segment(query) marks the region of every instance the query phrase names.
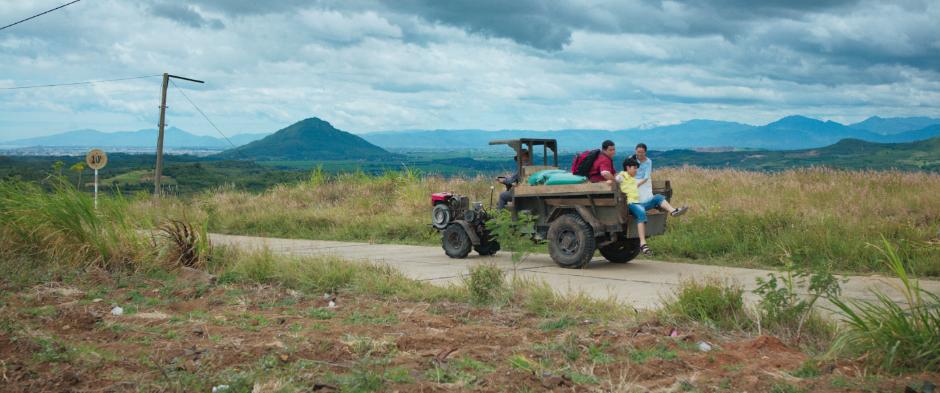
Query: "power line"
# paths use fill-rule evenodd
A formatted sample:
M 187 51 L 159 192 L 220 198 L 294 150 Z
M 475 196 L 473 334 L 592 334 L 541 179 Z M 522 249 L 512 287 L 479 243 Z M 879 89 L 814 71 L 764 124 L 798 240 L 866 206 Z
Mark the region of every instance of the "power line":
M 184 97 L 208 122 L 233 148 L 238 148 L 229 139 L 209 118 L 185 93 L 182 89 L 178 87 L 172 79 L 169 79 L 169 81 Z
M 59 6 L 41 13 L 16 22 L 2 27 L 0 27 L 0 30 L 2 30 L 32 19 L 43 15 L 51 12 L 65 7 L 78 2 L 82 0 L 75 0 L 68 3 Z
M 151 75 L 132 77 L 112 79 L 102 80 L 97 80 L 77 82 L 66 83 L 56 84 L 36 85 L 26 86 L 4 87 L 0 88 L 0 90 L 15 90 L 22 89 L 41 88 L 63 86 L 69 86 L 89 84 L 93 84 L 110 82 L 130 80 L 148 78 L 162 76 L 158 74 L 159 75 Z

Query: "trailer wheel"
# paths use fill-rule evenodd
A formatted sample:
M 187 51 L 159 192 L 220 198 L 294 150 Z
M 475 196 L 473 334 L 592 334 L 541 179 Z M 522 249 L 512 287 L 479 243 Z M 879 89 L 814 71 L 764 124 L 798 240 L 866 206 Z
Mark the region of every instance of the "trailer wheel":
M 553 260 L 560 266 L 564 268 L 580 268 L 587 264 L 592 259 L 596 246 L 593 229 L 577 214 L 570 213 L 561 216 L 551 223 L 548 230 L 549 252 Z
M 445 252 L 445 254 L 452 258 L 465 258 L 469 253 L 472 247 L 472 244 L 468 234 L 460 224 L 449 224 L 442 232 L 442 246 Z
M 640 252 L 640 246 L 638 237 L 633 239 L 629 239 L 621 240 L 599 248 L 600 253 L 609 261 L 613 263 L 627 263 L 636 257 Z

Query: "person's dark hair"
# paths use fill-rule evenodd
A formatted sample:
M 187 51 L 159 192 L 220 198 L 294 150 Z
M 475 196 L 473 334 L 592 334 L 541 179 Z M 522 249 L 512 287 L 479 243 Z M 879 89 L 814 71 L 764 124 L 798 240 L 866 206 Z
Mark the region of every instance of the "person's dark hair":
M 624 170 L 627 170 L 628 167 L 639 167 L 639 163 L 635 158 L 631 157 L 624 160 L 622 165 Z
M 645 150 L 643 151 L 648 151 L 647 145 L 644 143 L 638 143 L 635 148 L 636 149 L 642 148 Z
M 602 142 L 602 150 L 606 150 L 607 148 L 611 146 L 615 146 L 614 142 L 610 140 L 606 140 Z

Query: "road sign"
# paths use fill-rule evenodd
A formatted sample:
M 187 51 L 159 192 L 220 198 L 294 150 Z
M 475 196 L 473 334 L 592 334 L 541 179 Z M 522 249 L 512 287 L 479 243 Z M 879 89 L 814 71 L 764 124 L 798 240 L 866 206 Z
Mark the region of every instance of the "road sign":
M 86 162 L 89 167 L 94 170 L 94 206 L 97 210 L 98 192 L 98 170 L 104 167 L 107 163 L 107 155 L 102 149 L 93 149 L 86 154 Z
M 106 165 L 108 160 L 105 152 L 100 149 L 93 149 L 87 153 L 86 158 L 86 162 L 90 169 L 98 170 L 102 168 Z

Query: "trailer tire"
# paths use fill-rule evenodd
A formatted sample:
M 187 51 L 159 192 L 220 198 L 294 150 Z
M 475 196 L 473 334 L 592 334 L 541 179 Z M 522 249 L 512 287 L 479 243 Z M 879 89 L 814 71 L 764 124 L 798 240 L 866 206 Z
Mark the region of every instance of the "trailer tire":
M 548 231 L 549 252 L 551 257 L 560 267 L 578 269 L 587 264 L 593 257 L 596 246 L 593 228 L 578 215 L 573 213 L 568 213 L 559 217 L 550 224 Z
M 633 239 L 624 239 L 599 248 L 600 254 L 610 262 L 615 263 L 626 263 L 634 259 L 640 252 L 639 238 L 635 238 Z
M 462 259 L 468 255 L 472 247 L 471 239 L 464 229 L 462 225 L 456 223 L 452 223 L 445 228 L 442 232 L 442 247 L 447 255 L 452 258 Z

